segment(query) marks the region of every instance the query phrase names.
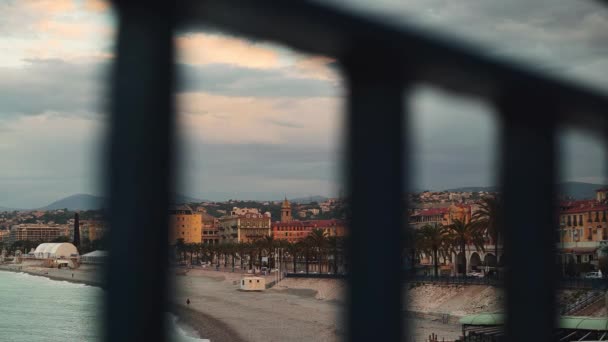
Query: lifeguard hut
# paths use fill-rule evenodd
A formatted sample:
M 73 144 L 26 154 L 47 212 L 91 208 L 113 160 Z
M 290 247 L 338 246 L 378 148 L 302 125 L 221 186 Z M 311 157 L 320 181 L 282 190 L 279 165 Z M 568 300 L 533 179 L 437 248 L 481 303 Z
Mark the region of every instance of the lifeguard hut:
M 241 279 L 240 286 L 240 290 L 245 291 L 263 291 L 266 289 L 265 284 L 265 279 L 261 277 L 245 277 Z

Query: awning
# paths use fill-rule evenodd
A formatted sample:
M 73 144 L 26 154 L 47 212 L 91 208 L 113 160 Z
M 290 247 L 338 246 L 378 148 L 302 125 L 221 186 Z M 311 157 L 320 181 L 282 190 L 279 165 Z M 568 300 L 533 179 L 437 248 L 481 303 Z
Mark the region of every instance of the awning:
M 502 325 L 504 322 L 504 315 L 501 313 L 484 313 L 482 314 L 476 314 L 465 316 L 460 319 L 460 324 L 467 325 L 477 325 L 481 326 L 492 325 Z
M 602 317 L 567 316 L 560 317 L 556 329 L 578 330 L 608 331 L 608 318 Z M 466 325 L 485 326 L 495 326 L 504 324 L 504 315 L 501 313 L 483 313 L 481 314 L 476 314 L 465 316 L 460 319 L 460 324 Z
M 563 254 L 591 254 L 595 253 L 598 248 L 599 247 L 576 247 L 574 248 L 569 248 L 559 249 L 559 252 Z

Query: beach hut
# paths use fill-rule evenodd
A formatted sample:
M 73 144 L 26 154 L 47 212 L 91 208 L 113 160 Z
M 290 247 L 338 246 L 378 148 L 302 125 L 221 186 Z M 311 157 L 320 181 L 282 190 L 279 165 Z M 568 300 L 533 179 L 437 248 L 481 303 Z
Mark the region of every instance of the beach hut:
M 264 291 L 266 287 L 265 286 L 265 279 L 261 277 L 245 277 L 241 279 L 240 286 L 240 290 L 245 291 Z

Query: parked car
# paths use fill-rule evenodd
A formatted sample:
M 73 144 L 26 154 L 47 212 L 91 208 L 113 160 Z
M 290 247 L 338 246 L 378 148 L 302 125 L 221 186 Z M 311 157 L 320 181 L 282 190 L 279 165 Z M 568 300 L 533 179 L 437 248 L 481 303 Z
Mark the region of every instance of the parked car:
M 589 272 L 585 274 L 584 278 L 591 279 L 599 279 L 603 278 L 601 272 Z
M 467 274 L 468 276 L 478 278 L 482 278 L 486 276 L 483 273 L 479 272 L 471 272 Z

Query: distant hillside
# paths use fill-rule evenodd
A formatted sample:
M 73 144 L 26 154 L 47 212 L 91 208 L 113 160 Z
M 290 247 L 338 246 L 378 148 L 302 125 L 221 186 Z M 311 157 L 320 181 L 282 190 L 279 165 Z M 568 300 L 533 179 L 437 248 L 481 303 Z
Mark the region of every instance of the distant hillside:
M 315 202 L 320 203 L 325 201 L 329 198 L 322 196 L 321 196 L 315 195 L 317 196 L 313 196 L 297 198 L 289 199 L 289 201 L 293 203 L 304 204 Z
M 46 206 L 38 209 L 43 210 L 55 210 L 67 208 L 69 210 L 97 210 L 102 208 L 104 203 L 105 199 L 99 196 L 92 195 L 86 194 L 76 194 L 58 200 Z
M 604 187 L 606 185 L 589 183 L 577 182 L 563 182 L 558 184 L 558 193 L 561 195 L 573 198 L 578 200 L 581 199 L 591 199 L 595 198 L 595 190 Z M 471 186 L 473 187 L 463 187 L 444 190 L 451 192 L 474 192 L 485 191 L 492 192 L 497 191 L 497 186 L 479 187 Z
M 481 186 L 471 186 L 469 187 L 462 187 L 444 190 L 444 191 L 453 192 L 478 192 L 482 191 L 487 192 L 493 192 L 497 191 L 497 187 L 495 186 L 489 186 L 485 187 Z
M 605 185 L 588 183 L 576 182 L 565 182 L 559 184 L 559 188 L 558 190 L 559 194 L 574 198 L 575 199 L 591 199 L 595 198 L 595 190 L 606 186 Z
M 188 196 L 183 194 L 182 194 L 177 193 L 173 194 L 174 198 L 173 202 L 176 204 L 196 203 L 206 202 L 210 202 L 207 200 L 203 200 Z
M 76 194 L 58 200 L 44 207 L 37 209 L 44 210 L 55 210 L 67 208 L 69 210 L 98 210 L 102 208 L 106 199 L 104 197 L 86 194 Z M 205 201 L 181 194 L 175 194 L 175 203 L 179 204 L 186 203 L 191 203 L 195 202 L 199 203 Z M 0 207 L 0 211 L 2 211 L 3 207 Z M 6 210 L 12 210 L 11 208 Z

